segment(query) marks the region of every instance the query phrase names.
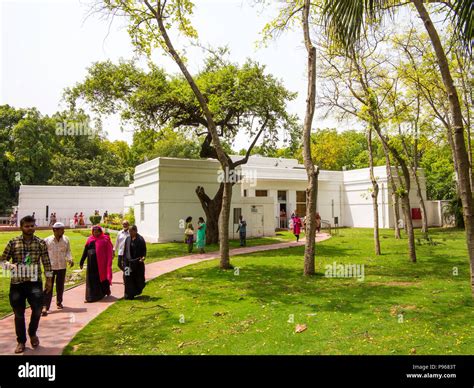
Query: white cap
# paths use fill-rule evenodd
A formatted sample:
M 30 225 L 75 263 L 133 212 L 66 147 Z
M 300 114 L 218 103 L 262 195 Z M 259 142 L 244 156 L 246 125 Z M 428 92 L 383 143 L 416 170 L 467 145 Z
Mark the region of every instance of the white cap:
M 53 229 L 60 228 L 65 228 L 65 225 L 64 224 L 60 222 L 56 222 L 53 226 Z

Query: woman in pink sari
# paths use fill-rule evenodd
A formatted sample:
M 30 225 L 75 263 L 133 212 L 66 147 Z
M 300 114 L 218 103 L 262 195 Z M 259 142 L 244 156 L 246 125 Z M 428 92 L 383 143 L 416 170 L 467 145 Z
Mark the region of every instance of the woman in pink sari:
M 298 243 L 301 230 L 302 224 L 301 220 L 295 212 L 295 216 L 293 218 L 293 232 L 296 237 L 296 240 Z
M 86 298 L 85 302 L 95 302 L 111 294 L 110 287 L 112 283 L 112 268 L 113 246 L 109 236 L 105 234 L 100 226 L 97 225 L 92 227 L 92 234 L 87 240 L 80 263 L 81 270 L 87 257 L 86 290 Z

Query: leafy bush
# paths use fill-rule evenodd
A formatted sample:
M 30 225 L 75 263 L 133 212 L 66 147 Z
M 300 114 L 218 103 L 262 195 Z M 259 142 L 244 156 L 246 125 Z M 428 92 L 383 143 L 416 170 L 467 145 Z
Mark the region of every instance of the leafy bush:
M 101 223 L 100 226 L 102 226 L 105 230 L 105 228 L 115 230 L 122 230 L 122 226 L 120 225 L 113 224 L 109 224 Z
M 135 222 L 134 209 L 132 206 L 127 212 L 124 217 L 130 224 L 131 225 L 135 225 Z
M 108 215 L 107 223 L 113 225 L 121 225 L 123 219 L 123 215 L 119 213 L 112 213 Z
M 93 225 L 95 225 L 99 224 L 102 218 L 100 215 L 91 215 L 89 218 L 89 219 Z

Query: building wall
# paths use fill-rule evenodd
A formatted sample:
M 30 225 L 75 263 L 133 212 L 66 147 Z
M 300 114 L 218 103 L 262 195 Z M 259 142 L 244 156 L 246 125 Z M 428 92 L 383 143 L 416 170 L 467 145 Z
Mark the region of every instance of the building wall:
M 214 160 L 191 160 L 168 158 L 159 158 L 136 170 L 135 177 L 135 216 L 138 228 L 147 240 L 156 242 L 179 241 L 184 240 L 185 220 L 188 216 L 193 217 L 193 223 L 195 227 L 199 216 L 206 217 L 195 191 L 198 186 L 203 186 L 208 196 L 213 198 L 217 191 L 220 184 L 218 179 L 219 163 Z M 229 231 L 230 237 L 236 237 L 233 215 L 233 208 L 241 208 L 243 216 L 249 219 L 255 216 L 251 206 L 261 206 L 257 209 L 263 218 L 263 226 L 256 229 L 250 224 L 247 232 L 249 237 L 261 235 L 275 235 L 272 214 L 273 201 L 269 199 L 242 199 L 240 192 L 240 187 L 237 183 L 233 188 L 231 215 L 229 222 Z M 145 201 L 145 220 L 139 224 L 137 216 L 139 212 L 137 204 L 140 201 Z M 146 198 L 157 198 L 156 203 L 146 202 Z M 158 192 L 153 191 L 156 188 Z
M 42 226 L 49 224 L 49 216 L 52 212 L 56 212 L 58 220 L 68 225 L 70 220 L 73 219 L 74 213 L 84 212 L 86 222 L 89 223 L 89 216 L 94 214 L 94 210 L 99 210 L 101 216 L 107 209 L 109 213 L 122 213 L 124 196 L 127 191 L 127 187 L 100 187 L 78 186 L 51 186 L 21 185 L 19 193 L 19 202 L 18 211 L 19 219 L 34 212 L 37 220 L 37 225 Z M 48 206 L 48 215 L 46 218 L 46 208 Z
M 134 186 L 134 196 L 133 201 L 135 222 L 139 232 L 148 242 L 158 242 L 159 224 L 159 189 L 160 185 L 158 173 L 158 158 L 154 160 L 144 163 L 136 167 L 133 188 Z

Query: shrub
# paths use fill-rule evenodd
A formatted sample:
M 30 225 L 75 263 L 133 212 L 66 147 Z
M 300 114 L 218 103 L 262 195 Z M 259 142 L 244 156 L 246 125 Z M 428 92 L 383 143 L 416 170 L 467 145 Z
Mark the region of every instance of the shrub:
M 127 212 L 124 217 L 130 224 L 131 225 L 135 225 L 135 222 L 134 209 L 132 206 Z
M 95 225 L 99 224 L 102 218 L 100 215 L 91 215 L 89 218 L 89 219 L 93 225 Z
M 119 213 L 112 213 L 108 215 L 108 224 L 116 225 L 120 225 L 121 224 L 123 219 L 123 215 Z

